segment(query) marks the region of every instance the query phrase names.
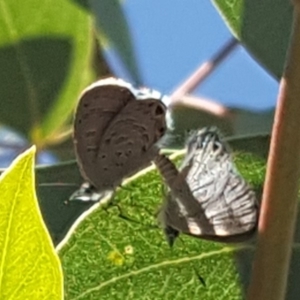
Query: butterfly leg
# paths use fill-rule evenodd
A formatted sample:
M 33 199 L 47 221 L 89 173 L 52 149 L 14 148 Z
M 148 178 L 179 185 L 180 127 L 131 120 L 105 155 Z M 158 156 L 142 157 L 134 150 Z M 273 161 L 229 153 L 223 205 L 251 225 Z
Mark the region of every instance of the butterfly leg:
M 152 225 L 146 225 L 139 221 L 126 215 L 123 211 L 120 205 L 115 201 L 114 197 L 112 197 L 111 201 L 109 201 L 105 207 L 102 208 L 108 213 L 108 210 L 113 207 L 117 208 L 118 212 L 118 217 L 122 218 L 122 219 L 136 224 L 148 226 L 146 227 L 151 228 L 157 228 L 157 226 Z
M 69 201 L 73 201 L 90 202 L 100 202 L 101 200 L 105 195 L 105 193 L 99 193 L 93 185 L 87 182 L 84 182 L 81 186 L 79 190 L 76 191 L 70 196 Z
M 124 218 L 122 219 L 127 220 L 137 224 L 143 224 L 142 222 L 139 221 L 129 217 L 125 215 L 122 211 L 121 207 L 118 205 L 113 201 L 110 202 L 113 202 L 109 204 L 112 206 L 116 206 L 119 211 L 119 217 Z M 136 201 L 132 203 L 131 198 L 132 198 L 129 194 L 130 204 L 129 203 L 128 206 L 136 208 L 140 210 L 141 211 L 146 211 L 146 213 L 150 216 L 154 215 L 153 214 L 153 212 L 149 210 L 144 206 L 140 205 L 137 204 Z M 133 192 L 136 190 L 132 188 L 127 186 L 125 187 L 121 185 L 119 188 L 126 191 Z M 156 225 L 144 225 L 149 228 L 158 228 L 158 226 Z
M 118 204 L 115 204 L 115 205 L 118 210 L 118 216 L 123 219 L 127 221 L 129 221 L 133 223 L 140 224 L 141 224 L 140 222 L 134 219 L 129 217 L 124 214 L 121 208 Z
M 122 211 L 120 206 L 117 206 L 117 207 L 119 211 L 119 212 L 118 216 L 123 219 L 130 222 L 137 224 L 142 225 L 148 229 L 153 229 L 153 228 L 157 229 L 159 227 L 156 225 L 148 225 L 144 224 L 140 221 L 129 217 L 125 215 Z
M 127 186 L 126 187 L 123 185 L 119 185 L 118 187 L 123 190 L 131 192 L 134 190 L 132 189 Z
M 171 248 L 172 248 L 176 239 L 179 235 L 179 231 L 178 231 L 170 226 L 166 226 L 164 229 L 164 231 L 168 244 L 170 247 Z

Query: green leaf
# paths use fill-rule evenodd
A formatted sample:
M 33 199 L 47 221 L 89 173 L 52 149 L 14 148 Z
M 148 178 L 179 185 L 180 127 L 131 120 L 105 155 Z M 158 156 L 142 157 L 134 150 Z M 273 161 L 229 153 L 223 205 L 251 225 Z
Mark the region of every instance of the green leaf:
M 230 137 L 226 139 L 229 144 L 234 151 L 246 152 L 254 154 L 262 158 L 267 159 L 269 151 L 270 139 L 270 134 L 263 134 L 248 135 L 242 136 L 236 136 Z
M 84 180 L 80 173 L 77 162 L 75 161 L 71 161 L 50 166 L 38 166 L 36 169 L 36 189 L 41 210 L 43 217 L 55 246 L 60 243 L 78 217 L 92 206 L 95 203 L 89 202 L 82 202 L 78 201 L 68 202 L 71 195 L 80 187 Z M 228 138 L 228 142 L 235 151 L 243 152 L 247 151 L 266 159 L 269 147 L 269 141 L 270 137 L 267 135 L 259 135 L 257 136 L 249 136 L 234 138 Z M 165 153 L 174 153 L 174 150 L 167 150 L 166 148 Z
M 290 1 L 282 0 L 221 0 L 211 0 L 217 7 L 231 31 L 265 68 L 279 79 L 282 73 L 291 30 L 292 18 L 292 6 Z
M 66 243 L 59 246 L 65 277 L 65 299 L 174 299 L 242 299 L 242 291 L 234 258 L 234 254 L 241 249 L 247 249 L 253 247 L 248 245 L 237 248 L 193 238 L 183 235 L 176 242 L 174 248 L 170 249 L 166 242 L 161 229 L 157 225 L 156 216 L 162 201 L 162 181 L 155 169 L 152 167 L 142 172 L 125 184 L 126 189 L 120 189 L 113 200 L 120 205 L 121 213 L 133 221 L 120 218 L 119 211 L 115 206 L 106 211 L 102 206 L 93 212 L 80 224 Z M 236 160 L 238 167 L 255 187 L 261 186 L 263 179 L 265 161 L 254 157 L 250 154 L 239 154 Z M 196 273 L 204 279 L 206 287 L 202 285 Z
M 78 99 L 78 94 L 90 79 L 89 68 L 89 62 L 91 46 L 90 25 L 88 13 L 70 1 L 66 0 L 40 1 L 30 0 L 23 2 L 12 0 L 5 0 L 0 3 L 0 93 L 0 122 L 15 128 L 39 145 L 45 143 L 45 139 L 50 138 L 55 132 L 59 130 L 69 117 Z
M 0 176 L 0 189 L 1 193 L 0 214 L 0 299 L 10 299 L 19 300 L 29 299 L 33 300 L 48 299 L 62 299 L 62 273 L 59 258 L 55 252 L 40 213 L 34 187 L 34 163 L 35 147 L 32 148 L 20 155 L 4 173 Z
M 92 12 L 96 20 L 96 24 L 98 29 L 98 36 L 104 49 L 110 50 L 113 49 L 118 53 L 125 67 L 136 84 L 141 84 L 141 78 L 137 63 L 133 45 L 127 21 L 122 10 L 121 1 L 117 0 L 89 0 L 89 4 Z

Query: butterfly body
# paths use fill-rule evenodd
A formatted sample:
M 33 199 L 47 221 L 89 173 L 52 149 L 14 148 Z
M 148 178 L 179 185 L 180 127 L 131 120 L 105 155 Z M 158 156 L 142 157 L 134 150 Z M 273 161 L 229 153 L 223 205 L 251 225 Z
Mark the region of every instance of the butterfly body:
M 186 191 L 188 186 L 187 198 L 184 193 L 179 194 L 174 187 L 170 186 L 170 191 L 166 198 L 165 202 L 161 211 L 161 218 L 168 232 L 171 232 L 170 227 L 180 232 L 193 236 L 216 241 L 227 242 L 240 242 L 246 240 L 253 235 L 256 230 L 258 217 L 258 205 L 255 193 L 238 172 L 235 167 L 230 150 L 225 142 L 220 139 L 219 135 L 214 129 L 206 128 L 195 133 L 187 143 L 187 152 L 177 177 L 177 191 L 182 185 Z

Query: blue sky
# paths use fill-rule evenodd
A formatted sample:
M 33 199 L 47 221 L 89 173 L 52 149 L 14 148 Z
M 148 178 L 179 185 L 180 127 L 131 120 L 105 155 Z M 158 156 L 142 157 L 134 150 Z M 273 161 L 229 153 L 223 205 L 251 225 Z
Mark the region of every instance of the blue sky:
M 198 68 L 200 64 L 208 59 L 230 39 L 231 34 L 216 10 L 209 0 L 123 0 L 124 11 L 131 31 L 137 58 L 144 84 L 149 87 L 156 89 L 164 93 L 169 94 L 194 71 Z M 231 55 L 196 91 L 196 95 L 203 96 L 214 100 L 229 106 L 259 110 L 267 109 L 275 105 L 278 87 L 278 83 L 261 67 L 260 67 L 240 45 Z M 117 77 L 128 79 L 119 61 L 112 53 L 107 53 L 107 59 Z M 10 153 L 0 148 L 0 164 L 3 168 L 16 156 L 16 152 Z M 51 153 L 42 153 L 39 162 L 53 163 L 54 159 Z M 9 132 L 2 128 L 0 139 L 6 140 Z M 18 142 L 23 146 L 24 142 L 21 137 L 14 136 L 10 133 L 10 139 L 22 139 Z
M 138 62 L 145 85 L 165 93 L 170 93 L 194 71 L 203 62 L 208 59 L 224 44 L 230 39 L 231 34 L 215 8 L 209 0 L 125 0 L 123 4 L 125 14 L 130 27 Z M 207 97 L 229 106 L 234 106 L 256 110 L 262 110 L 275 106 L 278 85 L 277 81 L 271 77 L 240 45 L 213 74 L 196 90 L 195 95 Z M 116 75 L 126 78 L 125 73 L 112 55 L 107 55 L 108 60 Z

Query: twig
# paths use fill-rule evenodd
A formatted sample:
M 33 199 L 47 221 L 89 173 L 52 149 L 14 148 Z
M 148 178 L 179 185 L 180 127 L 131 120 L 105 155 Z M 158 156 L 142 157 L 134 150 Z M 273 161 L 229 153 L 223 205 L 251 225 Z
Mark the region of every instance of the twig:
M 58 144 L 60 144 L 65 141 L 69 138 L 72 137 L 73 129 L 71 126 L 63 128 L 60 132 L 55 132 L 57 133 L 53 134 L 47 138 L 44 144 L 48 146 L 54 146 Z
M 227 42 L 225 46 L 221 49 L 208 61 L 202 64 L 184 83 L 180 85 L 180 87 L 173 92 L 171 96 L 171 102 L 170 106 L 173 106 L 177 102 L 184 96 L 192 92 L 200 83 L 204 81 L 219 64 L 236 48 L 239 43 L 234 37 L 228 42 Z
M 300 122 L 299 114 L 300 108 L 300 18 L 299 10 L 295 9 L 294 14 L 292 35 L 288 52 L 284 73 L 280 83 L 280 88 L 278 97 L 272 136 L 265 184 L 259 224 L 259 228 L 258 247 L 255 256 L 252 277 L 248 292 L 247 300 L 281 300 L 285 298 L 289 265 L 296 221 L 297 207 L 297 195 L 299 188 L 300 166 L 300 136 L 299 134 Z M 295 8 L 300 7 L 300 1 L 295 2 Z
M 181 98 L 180 103 L 177 104 L 187 107 L 190 107 L 196 109 L 201 110 L 219 117 L 222 118 L 232 118 L 234 114 L 234 113 L 230 111 L 231 110 L 227 108 L 221 104 L 213 100 L 204 98 L 205 97 L 197 97 L 189 95 L 186 95 Z

